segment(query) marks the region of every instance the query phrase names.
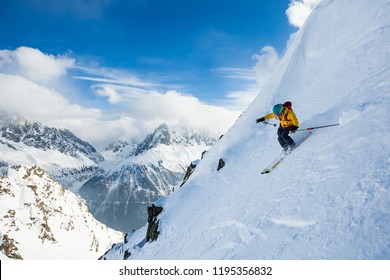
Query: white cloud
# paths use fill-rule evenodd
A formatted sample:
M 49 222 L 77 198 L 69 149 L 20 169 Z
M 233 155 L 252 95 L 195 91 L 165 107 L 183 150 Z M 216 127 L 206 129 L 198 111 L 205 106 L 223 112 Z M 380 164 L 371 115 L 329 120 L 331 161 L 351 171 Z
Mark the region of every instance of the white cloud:
M 294 26 L 299 28 L 302 27 L 307 18 L 310 14 L 313 9 L 322 1 L 320 0 L 291 0 L 289 7 L 286 11 L 286 14 L 288 18 L 290 24 Z
M 245 80 L 252 81 L 256 80 L 255 74 L 252 69 L 240 68 L 228 67 L 224 67 L 222 68 L 218 68 L 213 70 L 222 76 L 226 78 L 233 79 Z
M 262 48 L 260 53 L 252 56 L 253 59 L 257 61 L 254 67 L 255 77 L 256 75 L 256 80 L 260 88 L 261 89 L 272 74 L 278 64 L 280 60 L 279 54 L 278 53 L 273 47 L 269 46 L 266 46 Z
M 83 71 L 92 76 L 76 76 L 75 78 L 98 83 L 91 85 L 92 91 L 101 96 L 106 97 L 111 104 L 117 105 L 130 116 L 135 120 L 136 131 L 150 131 L 160 124 L 165 122 L 169 125 L 181 125 L 198 130 L 208 131 L 217 135 L 225 132 L 239 115 L 239 111 L 225 109 L 217 106 L 213 106 L 205 104 L 195 97 L 175 90 L 168 90 L 160 89 L 169 87 L 173 88 L 178 87 L 147 81 L 123 70 L 110 69 L 104 68 L 83 68 Z M 251 80 L 255 79 L 252 70 L 239 69 L 229 69 L 230 73 L 242 77 L 248 75 L 252 75 Z M 238 74 L 240 70 L 243 72 Z
M 75 104 L 72 104 L 59 93 L 39 85 L 20 76 L 4 74 L 0 74 L 0 94 L 1 100 L 0 105 L 0 109 L 19 113 L 28 118 L 34 120 L 42 121 L 45 123 L 55 123 L 67 118 L 82 119 L 99 118 L 101 114 L 100 110 L 91 108 L 87 109 Z
M 27 47 L 20 47 L 13 51 L 5 50 L 0 51 L 0 71 L 20 75 L 30 80 L 38 83 L 47 84 L 57 80 L 59 78 L 67 73 L 67 69 L 74 67 L 75 60 L 64 56 L 56 56 L 44 54 L 40 50 Z
M 86 108 L 76 104 L 72 104 L 59 93 L 39 85 L 20 76 L 4 74 L 0 74 L 0 109 L 21 114 L 27 119 L 44 123 L 45 125 L 70 129 L 74 133 L 79 137 L 96 145 L 100 146 L 121 138 L 126 139 L 142 134 L 142 127 L 137 127 L 135 119 L 129 116 L 124 115 L 114 116 L 106 115 L 102 110 L 94 108 Z
M 86 67 L 82 67 L 78 66 L 77 68 L 87 75 L 82 76 L 78 76 L 74 75 L 72 78 L 94 82 L 113 84 L 128 86 L 133 86 L 138 87 L 149 88 L 158 86 L 158 84 L 150 82 L 144 81 L 146 80 L 141 79 L 135 75 L 131 74 L 124 70 L 113 69 L 109 68 L 103 68 L 95 67 L 97 68 Z
M 139 120 L 143 122 L 143 126 L 153 128 L 158 124 L 163 122 L 173 126 L 177 125 L 181 125 L 198 130 L 207 131 L 216 135 L 224 133 L 238 117 L 239 113 L 230 111 L 221 107 L 213 106 L 202 103 L 196 97 L 189 95 L 185 95 L 176 91 L 172 90 L 163 94 L 153 91 L 138 98 L 129 104 L 130 111 L 134 113 Z
M 246 87 L 241 90 L 234 91 L 230 92 L 226 95 L 226 99 L 227 98 L 225 102 L 228 106 L 225 106 L 231 110 L 237 110 L 244 111 L 259 93 L 259 88 L 254 84 L 253 84 Z
M 94 89 L 97 94 L 104 97 L 108 97 L 109 102 L 112 104 L 117 104 L 121 102 L 122 101 L 122 97 L 120 95 L 115 89 L 115 88 L 109 85 L 106 85 L 102 84 L 104 85 L 95 86 Z
M 241 85 L 242 89 L 229 92 L 226 96 L 227 100 L 223 101 L 226 105 L 226 107 L 232 110 L 245 110 L 255 97 L 260 93 L 262 88 L 277 66 L 280 60 L 278 52 L 272 46 L 266 46 L 261 49 L 260 54 L 253 54 L 252 59 L 256 61 L 254 66 L 248 69 L 227 67 L 223 68 L 219 68 L 215 70 L 222 76 L 226 78 L 241 80 Z
M 58 118 L 66 117 L 68 115 L 75 115 L 75 117 L 87 117 L 96 116 L 97 110 L 86 110 L 77 105 L 72 105 L 69 101 L 56 91 L 46 88 L 24 78 L 16 75 L 0 74 L 0 92 L 1 100 L 0 105 L 2 109 L 9 109 L 20 113 L 22 112 L 31 117 L 36 118 L 39 116 L 41 119 L 50 118 L 54 116 Z
M 132 138 L 141 139 L 163 122 L 169 125 L 183 125 L 189 128 L 204 131 L 208 131 L 216 135 L 222 134 L 231 126 L 238 116 L 239 112 L 205 104 L 193 96 L 180 93 L 176 91 L 159 91 L 155 90 L 161 85 L 142 79 L 123 70 L 84 68 L 78 66 L 74 60 L 68 57 L 47 55 L 36 49 L 22 47 L 13 51 L 5 50 L 0 50 L 0 109 L 16 112 L 22 115 L 27 119 L 41 122 L 45 125 L 68 128 L 79 137 L 98 147 L 120 139 L 125 140 Z M 70 102 L 64 94 L 63 89 L 71 78 L 67 70 L 71 68 L 83 72 L 77 79 L 90 82 L 90 88 L 92 92 L 107 99 L 108 103 L 100 108 L 85 107 L 75 102 Z M 56 81 L 64 87 L 53 87 L 49 85 Z

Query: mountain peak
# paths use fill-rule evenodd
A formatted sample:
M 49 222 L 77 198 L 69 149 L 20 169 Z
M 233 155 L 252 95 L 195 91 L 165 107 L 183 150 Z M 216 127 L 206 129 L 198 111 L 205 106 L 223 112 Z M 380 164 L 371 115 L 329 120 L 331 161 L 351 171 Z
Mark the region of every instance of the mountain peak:
M 133 155 L 136 156 L 141 154 L 148 150 L 150 150 L 160 144 L 165 145 L 169 145 L 170 143 L 170 135 L 168 127 L 166 124 L 162 124 L 156 128 L 153 133 L 147 135 L 143 141 L 137 145 Z
M 216 139 L 214 137 L 179 126 L 173 128 L 169 128 L 167 124 L 163 123 L 156 128 L 153 132 L 146 136 L 142 142 L 138 144 L 133 154 L 135 156 L 139 155 L 160 145 L 182 145 L 186 146 L 199 145 L 205 144 L 210 146 L 214 143 Z
M 182 182 L 185 171 L 191 162 L 201 157 L 203 151 L 208 150 L 214 142 L 212 138 L 184 128 L 171 128 L 165 124 L 161 124 L 141 142 L 137 144 L 126 142 L 118 142 L 106 148 L 103 153 L 106 159 L 105 165 L 107 172 L 93 177 L 82 186 L 79 193 L 88 203 L 92 212 L 96 214 L 96 217 L 113 228 L 123 231 L 141 227 L 145 221 L 145 214 L 147 205 L 168 194 L 171 190 Z

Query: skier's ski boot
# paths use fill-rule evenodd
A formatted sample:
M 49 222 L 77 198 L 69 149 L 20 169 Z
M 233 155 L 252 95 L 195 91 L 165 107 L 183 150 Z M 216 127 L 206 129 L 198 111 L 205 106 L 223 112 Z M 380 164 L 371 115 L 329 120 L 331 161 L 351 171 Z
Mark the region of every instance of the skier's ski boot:
M 295 149 L 296 145 L 294 142 L 293 144 L 289 145 L 286 151 L 288 153 L 290 153 Z

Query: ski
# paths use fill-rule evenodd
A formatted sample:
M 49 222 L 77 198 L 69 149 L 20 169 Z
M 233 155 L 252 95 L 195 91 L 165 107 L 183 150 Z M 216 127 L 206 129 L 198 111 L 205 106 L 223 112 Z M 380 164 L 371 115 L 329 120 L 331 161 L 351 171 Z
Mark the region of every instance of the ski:
M 261 170 L 261 174 L 267 174 L 271 173 L 274 169 L 278 167 L 283 160 L 291 153 L 311 135 L 311 132 L 310 132 L 301 136 L 299 139 L 295 140 L 296 145 L 293 150 L 286 152 L 283 151 L 271 164 L 262 171 Z
M 283 153 L 279 155 L 276 160 L 274 160 L 270 166 L 264 169 L 261 173 L 262 174 L 267 174 L 272 172 L 284 159 L 287 155 L 285 152 L 281 152 Z

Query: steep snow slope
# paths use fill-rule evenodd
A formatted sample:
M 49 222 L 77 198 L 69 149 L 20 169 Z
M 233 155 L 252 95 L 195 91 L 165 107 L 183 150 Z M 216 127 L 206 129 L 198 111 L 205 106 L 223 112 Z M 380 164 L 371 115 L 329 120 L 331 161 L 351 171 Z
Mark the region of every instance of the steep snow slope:
M 0 259 L 59 259 L 98 259 L 106 250 L 110 248 L 113 242 L 117 242 L 122 239 L 122 233 L 117 232 L 98 222 L 89 212 L 86 205 L 73 193 L 66 190 L 55 182 L 41 169 L 35 166 L 29 167 L 17 167 L 9 169 L 9 178 L 0 177 Z
M 224 137 L 208 152 L 186 184 L 166 198 L 160 200 L 157 204 L 164 207 L 159 224 L 160 235 L 156 242 L 144 244 L 145 227 L 128 236 L 126 243 L 119 244 L 104 257 L 111 259 L 123 259 L 123 252 L 131 253 L 128 259 L 390 259 L 390 125 L 388 118 L 390 103 L 390 40 L 390 0 L 323 0 L 297 34 L 285 54 L 277 70 L 261 93 Z M 255 119 L 271 111 L 272 105 L 287 100 L 291 101 L 303 127 L 339 122 L 339 126 L 317 130 L 271 174 L 261 175 L 260 171 L 280 152 L 275 128 L 255 123 Z M 222 157 L 227 164 L 220 171 L 216 171 L 218 160 Z

